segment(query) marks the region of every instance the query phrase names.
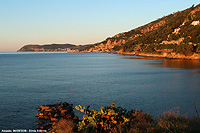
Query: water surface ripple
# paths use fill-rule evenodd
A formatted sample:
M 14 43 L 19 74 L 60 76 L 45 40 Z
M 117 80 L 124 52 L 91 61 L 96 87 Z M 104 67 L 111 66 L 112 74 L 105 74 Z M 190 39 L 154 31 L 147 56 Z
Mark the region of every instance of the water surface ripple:
M 175 60 L 139 57 L 121 56 L 104 53 L 0 53 L 0 129 L 35 129 L 37 118 L 34 116 L 37 112 L 36 108 L 41 105 L 52 104 L 59 102 L 67 102 L 73 104 L 74 106 L 79 104 L 85 106 L 90 105 L 92 109 L 97 109 L 101 106 L 105 106 L 115 101 L 117 106 L 121 106 L 129 109 L 139 109 L 149 113 L 156 117 L 160 112 L 172 109 L 175 107 L 179 107 L 182 114 L 186 113 L 190 116 L 196 115 L 193 105 L 194 101 L 198 109 L 200 112 L 200 62 L 198 61 Z M 81 116 L 82 114 L 75 110 L 76 115 Z

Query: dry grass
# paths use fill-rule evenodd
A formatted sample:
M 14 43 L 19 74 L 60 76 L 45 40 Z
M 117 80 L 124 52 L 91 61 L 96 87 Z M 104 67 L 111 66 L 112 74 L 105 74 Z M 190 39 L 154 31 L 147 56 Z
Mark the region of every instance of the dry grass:
M 140 112 L 136 112 L 138 113 L 134 113 L 133 116 L 130 121 L 130 128 L 129 132 L 131 133 L 135 132 L 133 133 L 146 132 L 144 133 L 149 132 L 153 132 L 155 128 L 154 127 L 155 123 L 154 125 L 154 120 L 152 116 L 146 113 Z
M 189 132 L 189 119 L 185 116 L 181 116 L 178 110 L 174 111 L 170 111 L 163 113 L 164 114 L 160 116 L 157 122 L 156 127 L 156 131 L 159 132 L 167 132 L 184 133 Z
M 57 125 L 52 126 L 52 128 L 50 132 L 51 133 L 73 133 L 74 131 L 73 130 L 75 126 L 72 120 L 60 119 L 58 123 L 55 124 Z

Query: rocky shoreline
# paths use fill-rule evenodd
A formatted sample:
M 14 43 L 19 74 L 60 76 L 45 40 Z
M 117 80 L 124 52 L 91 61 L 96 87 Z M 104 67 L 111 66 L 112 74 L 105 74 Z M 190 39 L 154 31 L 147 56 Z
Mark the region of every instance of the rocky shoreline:
M 176 59 L 191 60 L 200 60 L 200 54 L 194 54 L 190 56 L 186 56 L 182 54 L 171 53 L 155 54 L 148 53 L 136 52 L 121 52 L 117 51 L 115 52 L 77 52 L 80 53 L 104 53 L 117 54 L 121 55 L 134 56 L 148 57 L 163 58 L 172 59 Z
M 78 123 L 79 120 L 77 116 L 74 115 L 72 104 L 69 104 L 65 102 L 63 103 L 61 102 L 56 104 L 50 105 L 41 105 L 37 110 L 41 112 L 37 114 L 34 116 L 38 117 L 37 126 L 38 124 L 37 129 L 42 130 L 48 130 L 52 128 L 61 118 L 64 119 L 71 120 L 75 123 Z
M 162 58 L 173 59 L 177 59 L 192 60 L 200 60 L 200 54 L 194 54 L 190 56 L 186 56 L 181 54 L 171 53 L 156 54 L 146 53 L 130 52 L 113 52 L 116 54 L 124 55 L 135 56 L 150 57 Z

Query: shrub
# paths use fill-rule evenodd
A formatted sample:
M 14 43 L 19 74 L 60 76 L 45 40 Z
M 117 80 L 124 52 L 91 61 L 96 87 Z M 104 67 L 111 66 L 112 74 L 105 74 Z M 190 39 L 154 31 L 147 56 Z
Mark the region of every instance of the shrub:
M 76 127 L 75 126 L 72 120 L 62 119 L 60 119 L 58 123 L 56 123 L 53 127 L 52 125 L 52 130 L 51 128 L 50 133 L 55 133 L 53 132 L 60 133 L 73 133 L 74 131 L 72 130 Z
M 171 111 L 167 112 L 160 116 L 157 122 L 156 127 L 156 132 L 169 132 L 180 133 L 184 133 L 189 132 L 189 122 L 188 118 L 180 115 L 179 111 Z
M 100 106 L 99 111 L 93 110 L 89 110 L 89 105 L 86 110 L 84 106 L 83 108 L 79 105 L 80 106 L 75 106 L 76 109 L 81 111 L 82 112 L 83 112 L 87 115 L 84 115 L 82 121 L 79 122 L 78 127 L 78 131 L 91 132 L 107 132 L 113 130 L 118 130 L 118 127 L 125 127 L 125 126 L 129 120 L 125 117 L 126 113 L 126 109 L 124 109 L 120 107 L 114 107 L 115 103 L 113 102 L 110 107 L 108 104 L 106 107 L 101 107 Z M 122 128 L 121 131 L 122 129 L 124 130 L 126 128 Z
M 124 52 L 130 52 L 134 51 L 135 45 L 133 42 L 134 41 L 130 41 L 126 42 L 126 43 L 122 45 L 122 47 L 124 50 Z
M 193 46 L 188 44 L 179 44 L 181 45 L 177 45 L 176 49 L 176 53 L 178 53 L 183 54 L 187 56 L 188 55 L 192 55 L 193 51 Z
M 87 115 L 84 115 L 80 123 L 79 121 L 78 127 L 78 131 L 85 132 L 117 132 L 115 133 L 122 132 L 152 132 L 154 129 L 154 120 L 152 116 L 141 111 L 134 111 L 132 110 L 127 112 L 127 110 L 123 108 L 119 107 L 114 107 L 115 103 L 113 102 L 110 106 L 102 107 L 99 108 L 99 111 L 91 110 L 89 110 L 89 106 L 86 110 L 84 106 L 83 109 L 80 105 L 75 107 L 78 111 L 79 110 Z
M 200 44 L 197 44 L 197 47 L 200 52 Z
M 114 46 L 113 50 L 115 51 L 119 51 L 121 48 L 121 46 Z
M 143 111 L 136 111 L 133 113 L 131 113 L 130 122 L 130 129 L 129 131 L 130 133 L 135 132 L 153 132 L 155 128 L 154 127 L 155 123 L 154 125 L 154 120 L 152 116 L 146 113 L 143 113 Z

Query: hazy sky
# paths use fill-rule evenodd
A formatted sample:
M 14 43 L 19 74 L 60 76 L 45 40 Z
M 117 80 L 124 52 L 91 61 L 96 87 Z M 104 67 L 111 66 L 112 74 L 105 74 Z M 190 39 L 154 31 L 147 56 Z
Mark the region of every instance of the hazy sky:
M 200 0 L 130 0 L 0 0 L 0 51 L 15 51 L 26 44 L 41 44 L 60 43 L 83 44 L 89 44 L 99 42 L 118 33 L 125 32 L 143 25 L 174 12 L 183 10 L 192 6 L 192 4 L 199 4 Z

